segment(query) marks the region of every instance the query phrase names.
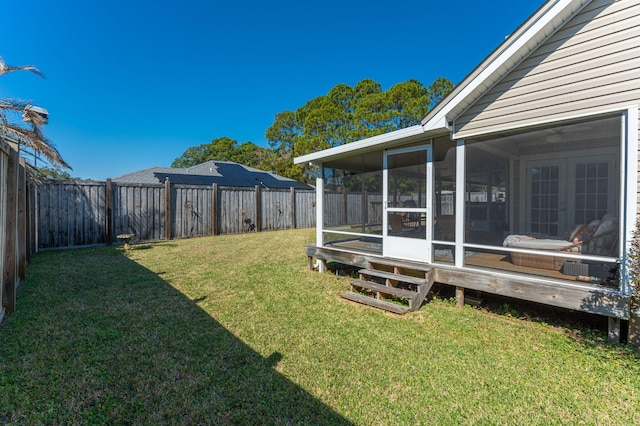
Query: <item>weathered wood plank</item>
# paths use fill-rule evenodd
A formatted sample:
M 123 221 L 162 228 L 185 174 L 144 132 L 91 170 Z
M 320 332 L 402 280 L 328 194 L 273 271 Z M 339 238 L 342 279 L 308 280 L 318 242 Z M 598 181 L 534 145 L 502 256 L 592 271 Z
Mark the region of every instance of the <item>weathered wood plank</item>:
M 410 311 L 408 307 L 389 302 L 388 302 L 371 297 L 352 292 L 346 292 L 341 294 L 341 297 L 359 303 L 364 304 L 388 311 L 397 314 L 404 314 Z
M 112 182 L 110 178 L 107 178 L 105 186 L 105 202 L 104 206 L 105 210 L 105 226 L 106 244 L 111 245 L 113 241 L 112 239 L 114 235 L 112 227 L 113 227 L 113 186 Z
M 410 276 L 383 271 L 379 270 L 369 269 L 362 269 L 358 271 L 362 276 L 377 277 L 417 285 L 426 284 L 426 280 L 422 278 L 418 278 Z
M 218 194 L 218 186 L 215 182 L 212 186 L 212 198 L 211 203 L 212 201 L 211 215 L 212 227 L 211 225 L 212 231 L 212 235 L 214 236 L 218 235 L 218 201 L 219 203 Z
M 418 292 L 409 290 L 381 284 L 370 281 L 360 279 L 351 282 L 351 286 L 358 288 L 363 288 L 377 292 L 392 295 L 399 297 L 410 299 L 416 296 Z
M 4 275 L 6 258 L 5 256 L 7 244 L 6 245 L 7 221 L 8 207 L 6 195 L 8 190 L 7 183 L 8 179 L 7 179 L 9 151 L 8 145 L 0 137 L 0 318 L 4 316 L 5 308 L 4 298 L 5 290 L 5 279 Z
M 165 233 L 164 237 L 166 241 L 171 239 L 171 187 L 169 179 L 167 178 L 165 183 L 164 196 L 164 227 Z
M 552 283 L 520 275 L 499 274 L 476 270 L 464 271 L 438 267 L 436 271 L 435 281 L 439 283 L 452 285 L 544 304 L 617 318 L 624 319 L 629 319 L 629 297 L 611 289 L 578 285 L 560 282 Z
M 260 188 L 257 184 L 254 188 L 255 190 L 255 199 L 254 203 L 255 219 L 254 224 L 255 222 L 255 232 L 260 232 L 261 228 L 261 219 L 260 215 L 261 211 L 260 207 L 261 203 L 260 202 L 261 192 Z
M 7 212 L 5 219 L 6 228 L 5 239 L 4 267 L 3 274 L 3 301 L 6 313 L 11 313 L 15 311 L 16 307 L 17 266 L 17 224 L 18 172 L 19 155 L 17 150 L 11 150 L 7 160 L 6 191 L 5 196 L 6 200 Z
M 26 206 L 27 206 L 26 199 L 26 171 L 24 158 L 20 158 L 18 166 L 18 172 L 17 183 L 18 187 L 17 202 L 17 210 L 18 214 L 17 223 L 18 230 L 17 231 L 17 260 L 18 266 L 17 277 L 20 283 L 26 280 L 27 235 Z
M 451 285 L 463 289 L 470 289 L 563 308 L 627 320 L 630 314 L 630 297 L 612 289 L 567 283 L 560 281 L 553 282 L 523 275 L 509 274 L 499 274 L 491 271 L 469 270 L 461 270 L 439 265 L 434 267 L 434 281 L 443 284 Z M 306 253 L 307 257 L 367 268 L 370 263 L 382 259 L 376 256 L 351 253 L 313 245 L 306 245 Z
M 291 186 L 290 190 L 289 203 L 289 209 L 290 223 L 289 225 L 291 229 L 295 229 L 296 227 L 296 197 L 295 188 Z
M 378 269 L 377 266 L 396 267 L 402 269 L 406 269 L 424 272 L 428 272 L 433 270 L 433 265 L 409 261 L 401 260 L 378 259 L 370 260 L 371 269 Z

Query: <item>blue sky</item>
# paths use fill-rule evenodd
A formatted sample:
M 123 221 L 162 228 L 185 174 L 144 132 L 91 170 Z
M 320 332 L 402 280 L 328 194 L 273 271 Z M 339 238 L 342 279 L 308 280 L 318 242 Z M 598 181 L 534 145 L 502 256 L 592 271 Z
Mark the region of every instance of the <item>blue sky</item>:
M 0 18 L 3 31 L 0 54 L 9 65 L 37 65 L 46 76 L 43 80 L 29 73 L 11 73 L 0 78 L 0 97 L 26 99 L 49 110 L 50 120 L 44 131 L 72 167 L 72 176 L 100 180 L 155 166 L 168 166 L 188 148 L 223 136 L 267 146 L 264 134 L 278 112 L 293 110 L 341 83 L 352 85 L 367 77 L 379 82 L 385 90 L 395 84 L 413 78 L 427 86 L 440 76 L 459 82 L 544 2 L 540 0 L 461 1 L 452 3 L 431 0 L 386 2 L 352 0 L 245 2 L 142 0 L 57 0 L 8 1 Z

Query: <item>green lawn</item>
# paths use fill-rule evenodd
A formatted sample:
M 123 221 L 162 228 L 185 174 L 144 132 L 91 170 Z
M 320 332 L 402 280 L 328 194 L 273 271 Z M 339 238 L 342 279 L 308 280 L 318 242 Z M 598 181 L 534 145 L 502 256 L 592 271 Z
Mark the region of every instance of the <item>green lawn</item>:
M 640 423 L 640 353 L 620 345 L 604 345 L 601 338 L 583 339 L 561 328 L 471 308 L 457 309 L 450 300 L 433 299 L 418 311 L 401 317 L 343 300 L 338 295 L 348 288 L 349 278 L 307 271 L 303 245 L 313 241 L 313 230 L 298 230 L 137 244 L 127 253 L 119 246 L 39 253 L 28 268 L 28 280 L 18 291 L 18 312 L 8 316 L 0 331 L 0 424 L 356 424 L 360 425 L 427 424 L 594 424 L 607 425 Z

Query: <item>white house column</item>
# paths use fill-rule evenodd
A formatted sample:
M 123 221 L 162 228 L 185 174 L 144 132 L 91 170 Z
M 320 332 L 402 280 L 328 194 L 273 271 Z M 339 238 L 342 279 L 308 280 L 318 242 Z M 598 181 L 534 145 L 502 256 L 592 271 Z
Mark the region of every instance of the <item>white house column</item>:
M 318 176 L 316 179 L 316 245 L 319 247 L 323 246 L 323 205 L 324 195 L 324 169 L 322 165 L 319 165 L 319 171 Z
M 318 164 L 319 170 L 318 176 L 316 179 L 316 247 L 322 247 L 324 243 L 323 234 L 323 211 L 324 189 L 324 169 L 322 164 Z M 318 268 L 319 272 L 326 272 L 326 262 L 318 260 Z
M 637 106 L 633 106 L 628 109 L 626 113 L 622 117 L 622 146 L 621 175 L 622 183 L 626 189 L 621 200 L 622 204 L 621 211 L 625 211 L 626 219 L 624 222 L 620 221 L 622 242 L 621 285 L 621 291 L 625 294 L 631 294 L 632 290 L 630 280 L 634 278 L 629 275 L 627 257 L 631 247 L 631 242 L 636 225 L 638 210 L 638 184 L 637 180 L 638 172 L 638 128 L 637 124 L 639 119 Z
M 465 198 L 466 193 L 465 176 L 465 145 L 464 141 L 456 141 L 456 187 L 455 226 L 455 266 L 461 268 L 464 264 L 464 248 L 463 246 L 465 234 L 465 212 L 466 202 Z

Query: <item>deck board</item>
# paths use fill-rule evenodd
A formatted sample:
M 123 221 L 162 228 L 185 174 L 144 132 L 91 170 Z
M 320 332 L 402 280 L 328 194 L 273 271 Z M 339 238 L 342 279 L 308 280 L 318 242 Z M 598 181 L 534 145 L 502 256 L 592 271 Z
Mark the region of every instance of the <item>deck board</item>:
M 459 269 L 450 264 L 431 264 L 435 272 L 435 282 L 442 284 L 471 289 L 578 311 L 587 312 L 625 320 L 629 318 L 630 306 L 630 296 L 622 293 L 617 289 L 595 286 L 591 284 L 578 281 L 573 277 L 565 275 L 557 271 L 542 270 L 514 265 L 506 261 L 504 255 L 479 253 L 466 258 L 467 267 Z M 366 268 L 373 262 L 380 261 L 383 257 L 311 245 L 307 245 L 306 255 L 318 259 Z M 394 259 L 384 258 L 385 263 Z M 477 257 L 470 261 L 469 257 Z

